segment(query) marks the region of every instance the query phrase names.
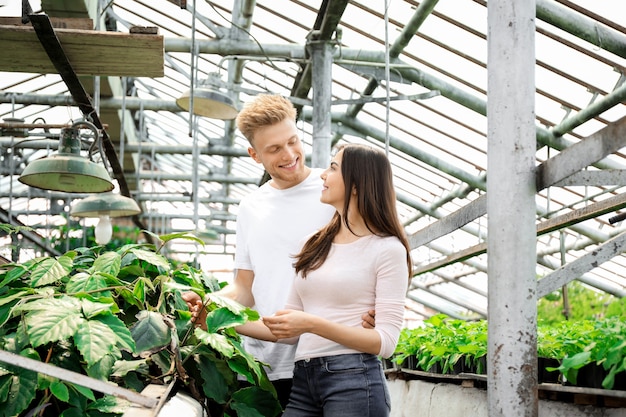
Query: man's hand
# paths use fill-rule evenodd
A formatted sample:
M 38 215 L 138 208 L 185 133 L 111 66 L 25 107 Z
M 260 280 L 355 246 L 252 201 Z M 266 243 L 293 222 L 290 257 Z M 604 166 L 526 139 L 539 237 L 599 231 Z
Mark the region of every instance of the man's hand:
M 203 330 L 207 330 L 206 321 L 207 315 L 207 311 L 204 307 L 203 302 L 200 296 L 196 293 L 192 291 L 189 291 L 182 294 L 182 299 L 186 302 L 191 313 L 192 317 L 191 321 L 197 326 L 201 327 Z
M 362 319 L 362 327 L 364 328 L 371 329 L 375 328 L 375 310 L 369 310 L 367 313 L 363 314 Z

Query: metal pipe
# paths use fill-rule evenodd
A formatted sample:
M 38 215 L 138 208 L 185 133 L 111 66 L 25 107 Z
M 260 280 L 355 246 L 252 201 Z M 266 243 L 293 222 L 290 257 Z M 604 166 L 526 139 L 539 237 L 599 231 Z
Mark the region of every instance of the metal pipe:
M 328 41 L 318 41 L 314 40 L 309 43 L 312 55 L 312 78 L 313 82 L 312 95 L 313 95 L 312 138 L 313 147 L 312 160 L 312 167 L 321 168 L 327 168 L 330 164 L 331 140 L 331 101 L 332 93 L 331 89 L 332 85 L 332 60 L 331 53 L 332 47 Z
M 50 376 L 107 394 L 125 399 L 148 408 L 153 408 L 158 404 L 158 400 L 118 386 L 110 381 L 103 381 L 63 368 L 29 358 L 2 350 L 0 350 L 0 361 L 39 373 Z

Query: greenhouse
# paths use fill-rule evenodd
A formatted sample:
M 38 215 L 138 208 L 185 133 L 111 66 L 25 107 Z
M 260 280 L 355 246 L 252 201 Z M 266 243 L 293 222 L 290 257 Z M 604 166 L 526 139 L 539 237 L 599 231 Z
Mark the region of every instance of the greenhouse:
M 260 318 L 253 304 L 247 307 L 210 295 L 234 280 L 240 202 L 273 178 L 249 152 L 250 144 L 236 123 L 244 106 L 265 94 L 281 95 L 295 107 L 297 132 L 309 167 L 327 169 L 338 146 L 363 143 L 384 153 L 391 164 L 398 217 L 408 239 L 412 263 L 400 336 L 394 355 L 381 361 L 391 394 L 391 416 L 618 416 L 626 414 L 626 196 L 626 104 L 626 17 L 620 0 L 500 0 L 29 0 L 0 0 L 0 329 L 0 417 L 35 415 L 166 415 L 167 408 L 190 407 L 189 415 L 279 416 L 262 361 L 242 346 L 234 327 Z M 193 290 L 209 302 L 208 330 L 194 328 L 182 294 Z M 580 382 L 595 366 L 600 380 L 589 385 Z M 237 379 L 248 379 L 249 389 L 240 389 Z M 191 405 L 173 405 L 189 396 Z M 557 378 L 544 381 L 543 371 Z

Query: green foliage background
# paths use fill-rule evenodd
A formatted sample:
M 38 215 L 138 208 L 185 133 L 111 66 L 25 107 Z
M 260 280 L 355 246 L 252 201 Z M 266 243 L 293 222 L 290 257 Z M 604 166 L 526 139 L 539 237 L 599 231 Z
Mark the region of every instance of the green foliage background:
M 262 363 L 246 352 L 234 327 L 249 320 L 258 320 L 258 313 L 213 293 L 222 286 L 213 277 L 185 263 L 174 263 L 161 254 L 163 247 L 172 240 L 183 239 L 204 243 L 189 232 L 153 237 L 157 244 L 132 243 L 109 249 L 101 246 L 75 248 L 55 257 L 40 257 L 21 263 L 0 265 L 0 349 L 80 373 L 101 381 L 109 381 L 121 387 L 140 392 L 150 384 L 173 385 L 188 392 L 203 405 L 208 416 L 264 417 L 277 415 L 280 411 L 275 391 L 266 374 Z M 129 407 L 128 401 L 91 390 L 55 377 L 31 371 L 6 363 L 0 363 L 0 417 L 35 415 L 43 417 L 102 417 L 119 415 Z M 194 326 L 188 308 L 181 296 L 186 291 L 194 291 L 204 299 L 208 311 L 206 331 Z M 241 387 L 237 377 L 245 379 L 251 386 Z M 12 231 L 6 224 L 0 229 Z

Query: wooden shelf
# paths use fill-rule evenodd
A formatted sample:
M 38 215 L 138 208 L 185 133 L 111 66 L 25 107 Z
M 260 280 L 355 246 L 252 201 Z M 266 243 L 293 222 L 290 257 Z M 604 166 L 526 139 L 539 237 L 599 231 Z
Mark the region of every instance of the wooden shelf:
M 85 27 L 68 19 L 55 19 L 55 33 L 76 74 L 81 75 L 156 77 L 164 77 L 164 43 L 162 35 L 147 33 L 151 31 L 138 31 L 134 33 L 125 33 L 72 28 L 76 26 Z M 58 73 L 42 46 L 33 27 L 28 24 L 10 24 L 15 21 L 0 20 L 0 50 L 7 51 L 9 59 L 0 59 L 0 72 L 19 72 L 43 74 Z

